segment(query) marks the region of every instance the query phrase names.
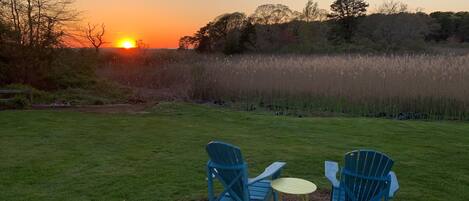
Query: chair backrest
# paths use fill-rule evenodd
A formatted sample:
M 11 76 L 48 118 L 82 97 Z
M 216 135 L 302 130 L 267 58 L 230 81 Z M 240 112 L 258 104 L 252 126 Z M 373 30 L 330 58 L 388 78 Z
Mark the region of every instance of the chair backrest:
M 247 184 L 248 180 L 247 170 L 247 166 L 242 156 L 241 151 L 238 147 L 226 143 L 220 142 L 211 142 L 206 146 L 206 150 L 209 156 L 210 160 L 208 164 L 208 168 L 210 173 L 214 175 L 223 185 L 225 189 L 221 196 L 224 196 L 225 192 L 229 194 L 232 200 L 237 201 L 245 201 L 249 200 L 249 193 Z
M 357 151 L 353 151 L 345 155 L 345 166 L 342 171 L 341 180 L 341 184 L 345 189 L 345 201 L 368 201 L 381 200 L 386 197 L 387 190 L 389 186 L 389 180 L 388 175 L 394 163 L 394 161 L 384 154 L 379 152 L 368 150 L 359 150 Z

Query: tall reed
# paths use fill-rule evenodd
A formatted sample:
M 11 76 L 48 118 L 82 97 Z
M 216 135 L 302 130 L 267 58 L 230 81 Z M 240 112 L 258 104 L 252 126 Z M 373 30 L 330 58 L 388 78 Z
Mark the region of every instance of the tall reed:
M 197 79 L 194 90 L 194 98 L 247 103 L 245 108 L 249 110 L 260 107 L 290 112 L 294 111 L 346 113 L 369 116 L 386 116 L 402 118 L 446 118 L 465 119 L 469 110 L 469 56 L 401 55 L 381 56 L 345 55 L 335 56 L 301 56 L 295 55 L 273 56 L 250 55 L 231 57 L 215 57 L 191 64 L 203 72 L 202 79 Z
M 174 52 L 165 56 L 151 57 L 149 64 L 130 65 L 126 64 L 104 68 L 104 74 L 127 84 L 141 87 L 158 88 L 184 85 L 187 97 L 198 100 L 211 101 L 239 106 L 246 110 L 267 109 L 283 114 L 295 114 L 304 115 L 314 113 L 319 114 L 339 113 L 366 116 L 401 118 L 454 119 L 469 119 L 469 55 L 336 55 L 332 56 L 282 55 L 243 55 L 228 57 L 220 55 L 203 55 Z

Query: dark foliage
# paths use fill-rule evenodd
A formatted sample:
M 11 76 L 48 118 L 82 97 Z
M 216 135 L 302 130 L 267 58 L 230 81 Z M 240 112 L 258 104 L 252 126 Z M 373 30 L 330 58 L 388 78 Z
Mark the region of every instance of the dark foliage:
M 370 48 L 376 51 L 382 51 L 387 52 L 391 51 L 414 50 L 423 50 L 425 47 L 425 36 L 438 29 L 438 25 L 434 23 L 432 19 L 427 15 L 420 13 L 415 14 L 411 13 L 400 13 L 396 14 L 391 14 L 387 15 L 383 14 L 376 14 L 370 15 L 363 19 L 357 29 L 357 33 L 354 40 L 359 44 L 367 48 Z
M 391 2 L 382 6 L 378 14 L 365 15 L 369 4 L 362 0 L 336 0 L 331 6 L 331 13 L 326 15 L 327 11 L 319 9 L 313 1 L 308 2 L 302 12 L 293 11 L 286 6 L 279 4 L 260 5 L 251 16 L 247 17 L 242 13 L 234 13 L 222 15 L 202 28 L 192 36 L 182 37 L 180 41 L 180 49 L 186 49 L 193 48 L 199 52 L 221 52 L 227 54 L 234 54 L 246 52 L 265 53 L 320 53 L 353 52 L 371 52 L 422 51 L 426 49 L 428 41 L 447 42 L 469 42 L 469 12 L 435 12 L 429 15 L 421 12 L 413 13 L 407 11 L 407 5 L 397 2 Z
M 331 14 L 328 15 L 329 18 L 335 22 L 335 26 L 337 26 L 335 34 L 341 39 L 343 39 L 347 42 L 350 42 L 356 31 L 357 26 L 360 18 L 366 15 L 367 8 L 370 5 L 363 0 L 336 0 L 331 6 Z
M 438 30 L 427 36 L 427 40 L 431 40 L 439 42 L 441 41 L 462 42 L 469 42 L 469 12 L 434 12 L 429 15 L 441 26 Z
M 70 36 L 67 24 L 76 21 L 77 15 L 74 10 L 69 7 L 73 2 L 69 0 L 56 0 L 48 1 L 42 0 L 34 1 L 18 0 L 16 1 L 3 2 L 0 7 L 0 86 L 14 83 L 18 83 L 32 86 L 41 89 L 49 90 L 62 89 L 72 87 L 82 87 L 94 83 L 94 68 L 96 60 L 96 54 L 85 51 L 81 51 L 65 48 L 65 42 L 66 37 Z

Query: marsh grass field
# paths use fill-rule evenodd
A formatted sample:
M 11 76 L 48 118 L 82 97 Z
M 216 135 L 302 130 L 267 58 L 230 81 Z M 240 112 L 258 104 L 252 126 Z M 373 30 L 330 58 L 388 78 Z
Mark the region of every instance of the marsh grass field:
M 430 201 L 450 200 L 465 201 L 469 195 L 467 191 L 469 170 L 465 162 L 469 160 L 469 124 L 461 122 L 441 121 L 437 122 L 407 121 L 367 118 L 300 118 L 252 112 L 242 112 L 217 106 L 180 103 L 161 103 L 142 114 L 103 114 L 68 111 L 3 111 L 0 116 L 1 133 L 0 138 L 0 200 L 16 201 L 25 200 L 45 201 L 66 200 L 82 201 L 89 200 L 146 200 L 177 201 L 204 200 L 206 195 L 205 165 L 208 159 L 204 146 L 212 140 L 223 140 L 240 146 L 249 164 L 250 174 L 254 176 L 262 171 L 264 167 L 274 161 L 286 161 L 287 165 L 283 175 L 304 178 L 317 183 L 321 192 L 330 190 L 330 185 L 324 176 L 324 160 L 342 161 L 344 154 L 352 149 L 365 148 L 380 150 L 390 155 L 396 162 L 393 170 L 397 172 L 401 188 L 395 200 Z
M 198 55 L 185 52 L 172 52 L 153 57 L 145 57 L 128 69 L 128 64 L 110 64 L 98 70 L 102 76 L 126 85 L 149 88 L 169 88 L 181 99 L 198 100 L 236 107 L 247 111 L 258 110 L 266 110 L 299 116 L 310 116 L 314 114 L 342 114 L 356 116 L 396 118 L 400 119 L 461 120 L 468 120 L 469 105 L 469 55 L 464 53 L 457 54 L 367 55 L 354 54 L 348 55 L 244 55 L 240 56 Z

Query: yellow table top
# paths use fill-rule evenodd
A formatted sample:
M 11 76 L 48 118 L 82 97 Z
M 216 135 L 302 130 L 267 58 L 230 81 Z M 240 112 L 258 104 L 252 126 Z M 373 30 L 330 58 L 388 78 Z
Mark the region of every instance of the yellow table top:
M 279 192 L 289 194 L 296 195 L 300 195 L 309 194 L 314 192 L 317 190 L 317 186 L 313 183 L 306 180 L 295 178 L 280 178 L 280 179 L 273 180 L 271 184 L 272 188 Z

